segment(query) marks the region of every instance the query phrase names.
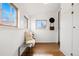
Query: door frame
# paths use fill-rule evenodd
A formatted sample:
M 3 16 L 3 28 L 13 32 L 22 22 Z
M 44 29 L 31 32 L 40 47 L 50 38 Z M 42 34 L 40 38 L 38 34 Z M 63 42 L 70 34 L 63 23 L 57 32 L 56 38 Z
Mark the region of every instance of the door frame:
M 59 9 L 58 14 L 58 43 L 60 49 L 60 15 L 61 9 Z

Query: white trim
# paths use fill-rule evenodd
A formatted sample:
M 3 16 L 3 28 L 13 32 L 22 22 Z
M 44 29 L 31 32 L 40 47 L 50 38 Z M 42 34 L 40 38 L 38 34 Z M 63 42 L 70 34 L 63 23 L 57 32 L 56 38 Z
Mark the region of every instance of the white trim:
M 58 42 L 46 41 L 36 41 L 36 43 L 58 43 Z

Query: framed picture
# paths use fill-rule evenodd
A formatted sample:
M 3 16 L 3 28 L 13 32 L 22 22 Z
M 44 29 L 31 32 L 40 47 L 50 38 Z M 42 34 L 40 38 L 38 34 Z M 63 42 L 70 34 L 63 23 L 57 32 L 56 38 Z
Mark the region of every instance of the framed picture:
M 36 20 L 36 29 L 45 29 L 46 27 L 47 21 L 45 20 Z
M 0 3 L 0 27 L 2 25 L 7 26 L 11 26 L 18 27 L 18 14 L 17 7 L 11 3 Z

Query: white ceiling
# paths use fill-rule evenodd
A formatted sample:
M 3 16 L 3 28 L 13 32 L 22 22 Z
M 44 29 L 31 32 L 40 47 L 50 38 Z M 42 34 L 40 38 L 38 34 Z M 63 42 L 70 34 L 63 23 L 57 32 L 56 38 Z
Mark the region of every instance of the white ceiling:
M 31 17 L 40 16 L 38 15 L 46 14 L 50 13 L 48 14 L 53 13 L 57 12 L 60 7 L 60 4 L 58 3 L 50 3 L 46 4 L 42 3 L 15 3 L 15 4 L 20 10 L 24 15 L 29 15 Z

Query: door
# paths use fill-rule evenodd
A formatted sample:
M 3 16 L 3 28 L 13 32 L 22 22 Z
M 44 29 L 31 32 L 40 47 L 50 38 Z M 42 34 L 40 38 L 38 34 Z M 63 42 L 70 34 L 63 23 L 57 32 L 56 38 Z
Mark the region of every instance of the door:
M 73 18 L 73 55 L 75 55 L 79 56 L 79 4 L 77 3 L 75 3 L 73 7 L 73 13 L 74 11 Z
M 72 16 L 71 11 L 72 13 L 72 7 L 71 3 L 62 3 L 61 6 L 60 20 L 60 49 L 64 54 L 69 56 L 70 54 L 71 56 L 72 50 Z

